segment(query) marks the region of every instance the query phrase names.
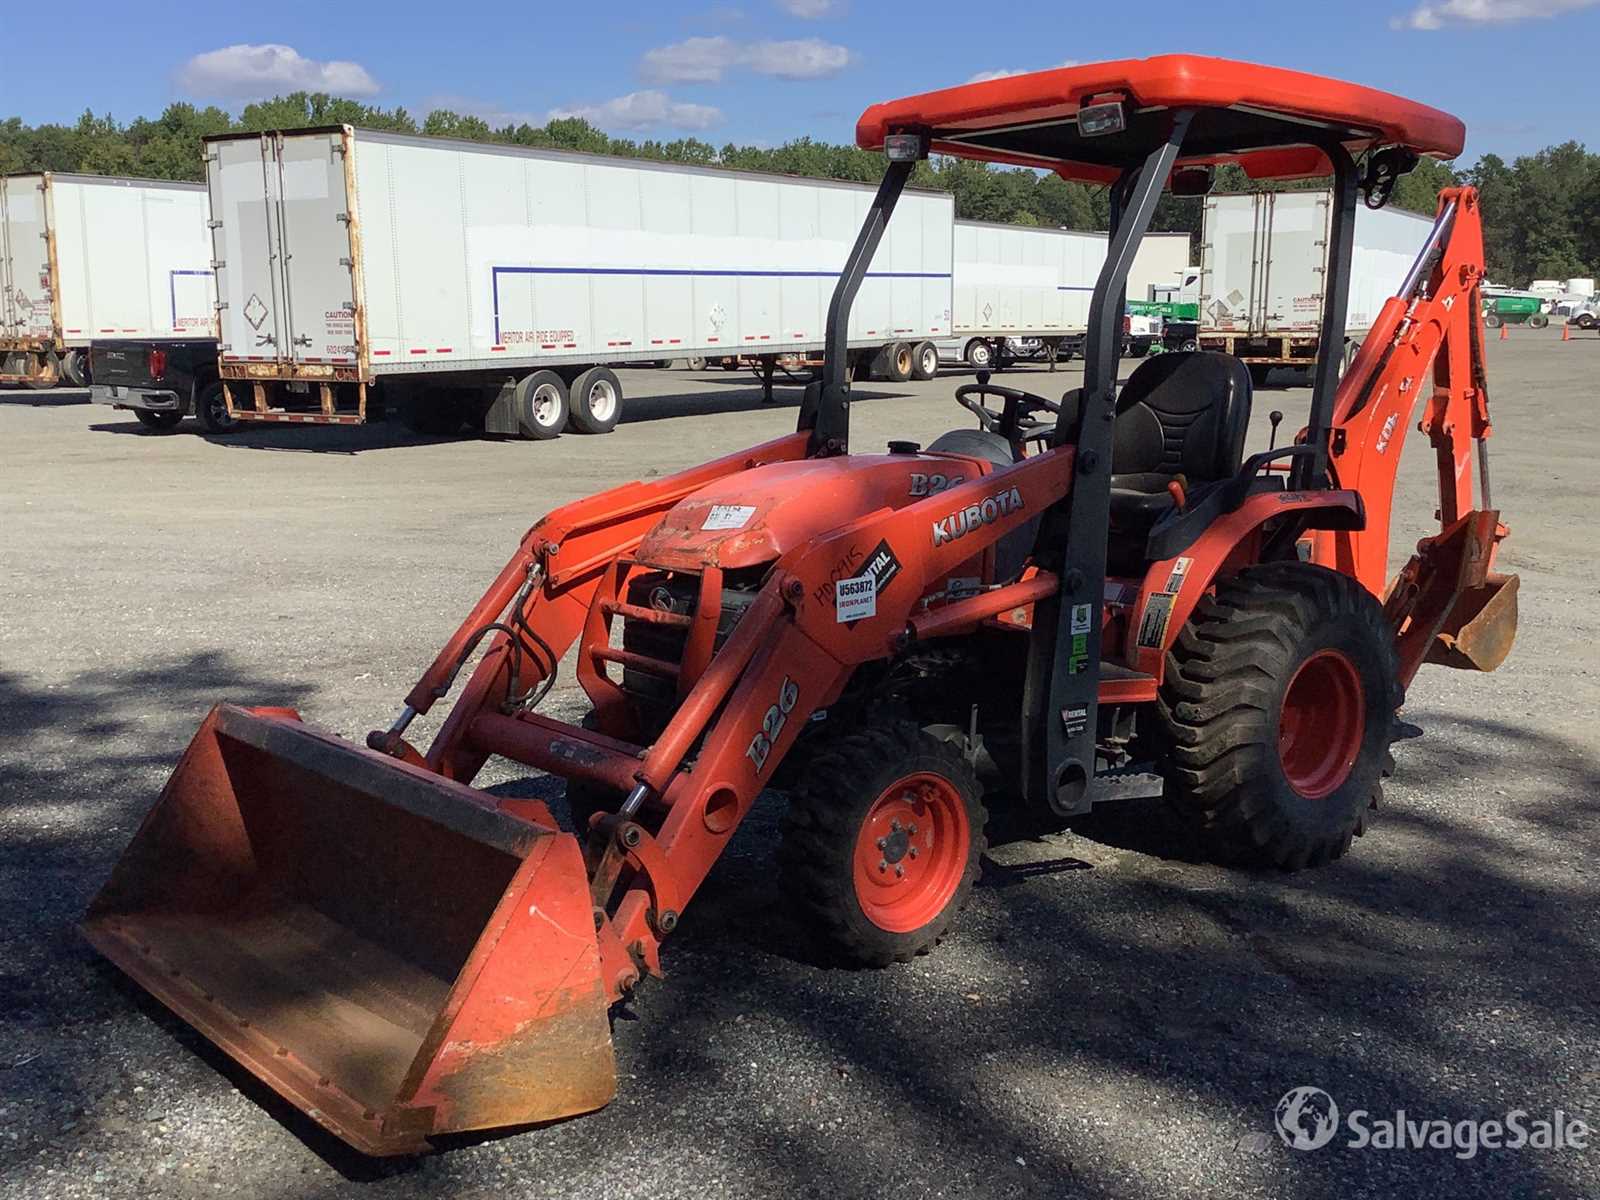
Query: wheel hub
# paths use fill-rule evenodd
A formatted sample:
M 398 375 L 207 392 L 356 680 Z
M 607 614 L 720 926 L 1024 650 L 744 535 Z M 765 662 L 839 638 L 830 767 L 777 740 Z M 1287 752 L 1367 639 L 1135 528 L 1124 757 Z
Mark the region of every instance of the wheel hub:
M 1359 674 L 1352 660 L 1340 650 L 1326 649 L 1312 654 L 1298 667 L 1285 692 L 1280 716 L 1278 750 L 1284 775 L 1294 790 L 1308 799 L 1322 799 L 1337 790 L 1347 780 L 1359 754 L 1365 730 L 1365 699 Z
M 971 835 L 961 794 L 951 782 L 934 773 L 919 773 L 902 778 L 883 790 L 866 813 L 857 841 L 854 870 L 857 897 L 864 914 L 876 925 L 892 932 L 911 932 L 929 923 L 941 913 L 958 889 L 965 870 Z

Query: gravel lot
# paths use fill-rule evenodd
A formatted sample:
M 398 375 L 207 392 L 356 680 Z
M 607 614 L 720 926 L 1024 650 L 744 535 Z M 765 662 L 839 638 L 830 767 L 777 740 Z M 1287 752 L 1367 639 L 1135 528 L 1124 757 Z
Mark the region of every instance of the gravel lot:
M 400 1163 L 361 1160 L 312 1128 L 94 957 L 72 929 L 207 709 L 216 699 L 295 704 L 313 721 L 354 737 L 389 720 L 411 682 L 535 518 L 555 505 L 613 483 L 675 469 L 793 428 L 794 391 L 771 409 L 741 375 L 630 372 L 628 421 L 611 436 L 541 444 L 419 440 L 393 429 L 273 430 L 208 441 L 190 423 L 166 437 L 71 394 L 0 393 L 0 935 L 0 1197 L 245 1197 L 998 1196 L 1524 1197 L 1600 1195 L 1600 1149 L 1491 1151 L 1287 1149 L 1272 1132 L 1273 1105 L 1293 1085 L 1320 1085 L 1346 1110 L 1460 1120 L 1562 1111 L 1600 1123 L 1600 919 L 1595 902 L 1600 796 L 1600 581 L 1580 521 L 1594 501 L 1600 337 L 1517 330 L 1489 347 L 1495 418 L 1495 495 L 1513 529 L 1502 562 L 1523 575 L 1521 639 L 1510 662 L 1492 677 L 1427 668 L 1412 689 L 1388 803 L 1349 857 L 1326 870 L 1290 876 L 1230 872 L 1194 863 L 1158 803 L 1109 810 L 1069 834 L 997 847 L 959 930 L 930 958 L 878 973 L 827 971 L 808 962 L 771 888 L 778 799 L 761 803 L 666 949 L 669 981 L 649 985 L 615 1024 L 621 1095 L 601 1114 Z M 858 449 L 965 424 L 947 375 L 931 384 L 873 385 L 855 412 Z M 1431 452 L 1416 435 L 1407 447 L 1395 541 L 1398 562 L 1431 518 Z M 1296 429 L 1307 391 L 1258 392 L 1253 445 L 1265 445 L 1267 410 L 1281 408 Z M 1077 380 L 1027 368 L 1028 386 L 1057 391 Z

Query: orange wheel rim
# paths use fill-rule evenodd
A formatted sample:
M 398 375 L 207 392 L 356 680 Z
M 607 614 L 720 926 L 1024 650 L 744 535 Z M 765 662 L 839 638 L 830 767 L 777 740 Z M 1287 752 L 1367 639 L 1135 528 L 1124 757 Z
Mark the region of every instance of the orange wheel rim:
M 949 904 L 964 878 L 971 840 L 967 811 L 959 790 L 948 780 L 934 773 L 920 772 L 900 778 L 883 790 L 868 810 L 856 842 L 853 869 L 856 892 L 863 913 L 877 927 L 893 933 L 910 933 L 932 922 Z
M 1284 775 L 1294 790 L 1307 799 L 1322 799 L 1337 790 L 1348 778 L 1360 753 L 1365 724 L 1365 701 L 1360 677 L 1352 660 L 1341 651 L 1329 649 L 1314 653 L 1298 667 L 1285 692 L 1280 718 L 1278 751 Z

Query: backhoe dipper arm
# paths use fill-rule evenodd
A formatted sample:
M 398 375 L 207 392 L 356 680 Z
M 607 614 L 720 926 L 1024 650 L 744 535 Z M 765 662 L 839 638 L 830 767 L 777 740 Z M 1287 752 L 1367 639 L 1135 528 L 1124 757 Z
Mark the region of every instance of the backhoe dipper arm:
M 1409 682 L 1440 633 L 1455 643 L 1480 616 L 1501 618 L 1471 665 L 1491 670 L 1508 649 L 1515 625 L 1514 588 L 1494 611 L 1488 605 L 1506 584 L 1488 576 L 1496 547 L 1507 531 L 1489 505 L 1487 439 L 1491 433 L 1484 366 L 1480 289 L 1484 271 L 1481 217 L 1476 191 L 1468 187 L 1442 190 L 1435 226 L 1399 294 L 1387 302 L 1336 394 L 1330 464 L 1336 486 L 1357 490 L 1364 502 L 1367 523 L 1361 530 L 1319 532 L 1315 540 L 1315 560 L 1352 574 L 1373 593 L 1385 597 L 1400 640 L 1402 682 Z M 1419 543 L 1418 553 L 1386 587 L 1392 506 L 1402 447 L 1423 386 L 1430 374 L 1433 386 L 1418 427 L 1427 433 L 1437 458 L 1440 533 Z M 1480 474 L 1481 509 L 1475 504 L 1472 471 L 1475 448 Z M 1487 634 L 1490 621 L 1478 625 L 1478 634 Z

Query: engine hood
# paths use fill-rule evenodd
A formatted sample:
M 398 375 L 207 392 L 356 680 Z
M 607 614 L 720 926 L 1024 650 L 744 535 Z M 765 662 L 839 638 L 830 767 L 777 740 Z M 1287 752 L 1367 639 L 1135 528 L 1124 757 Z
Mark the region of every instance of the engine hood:
M 669 570 L 695 570 L 710 564 L 729 570 L 771 562 L 805 541 L 883 508 L 899 508 L 989 471 L 989 466 L 968 458 L 923 454 L 849 455 L 765 465 L 718 480 L 681 500 L 639 544 L 637 559 Z

